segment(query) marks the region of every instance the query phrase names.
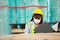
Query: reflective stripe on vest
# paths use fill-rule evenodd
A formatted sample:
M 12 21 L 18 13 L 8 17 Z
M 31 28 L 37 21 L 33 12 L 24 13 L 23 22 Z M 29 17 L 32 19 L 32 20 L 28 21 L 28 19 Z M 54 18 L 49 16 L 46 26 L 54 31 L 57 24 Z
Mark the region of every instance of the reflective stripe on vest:
M 32 27 L 32 33 L 33 35 L 35 31 L 34 30 L 35 28 L 33 24 Z

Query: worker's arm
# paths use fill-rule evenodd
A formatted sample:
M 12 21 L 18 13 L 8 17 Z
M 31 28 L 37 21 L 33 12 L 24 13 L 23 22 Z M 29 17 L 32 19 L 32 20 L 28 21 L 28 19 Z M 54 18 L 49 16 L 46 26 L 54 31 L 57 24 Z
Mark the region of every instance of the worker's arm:
M 29 33 L 29 29 L 28 26 L 29 28 L 28 24 L 26 24 L 25 29 L 25 34 Z

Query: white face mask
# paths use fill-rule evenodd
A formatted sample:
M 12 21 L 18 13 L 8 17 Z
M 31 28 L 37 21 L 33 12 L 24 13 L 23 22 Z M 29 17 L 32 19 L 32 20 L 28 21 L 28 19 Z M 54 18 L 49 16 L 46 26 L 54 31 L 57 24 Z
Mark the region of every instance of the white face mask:
M 34 21 L 37 25 L 41 20 L 42 19 L 35 19 L 34 17 Z

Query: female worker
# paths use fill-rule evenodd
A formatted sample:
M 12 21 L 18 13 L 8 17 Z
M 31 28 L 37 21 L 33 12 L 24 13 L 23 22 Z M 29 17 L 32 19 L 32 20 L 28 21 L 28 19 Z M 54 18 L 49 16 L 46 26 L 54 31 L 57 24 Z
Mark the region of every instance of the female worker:
M 43 21 L 43 11 L 41 9 L 37 8 L 38 9 L 35 9 L 33 13 L 32 20 L 26 24 L 25 29 L 25 33 L 30 33 L 34 34 L 35 31 L 34 30 L 35 27 L 39 26 L 39 23 L 40 25 Z

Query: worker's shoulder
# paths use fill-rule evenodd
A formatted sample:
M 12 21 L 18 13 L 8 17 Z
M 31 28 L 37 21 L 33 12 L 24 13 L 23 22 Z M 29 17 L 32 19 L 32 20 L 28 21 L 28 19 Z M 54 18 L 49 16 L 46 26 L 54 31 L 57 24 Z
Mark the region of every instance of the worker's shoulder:
M 26 23 L 30 24 L 34 24 L 34 22 L 32 21 L 30 21 Z

